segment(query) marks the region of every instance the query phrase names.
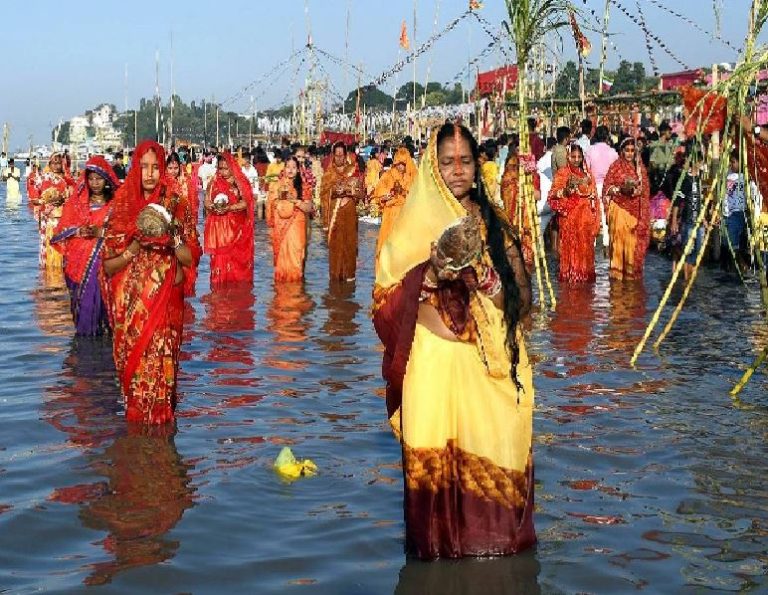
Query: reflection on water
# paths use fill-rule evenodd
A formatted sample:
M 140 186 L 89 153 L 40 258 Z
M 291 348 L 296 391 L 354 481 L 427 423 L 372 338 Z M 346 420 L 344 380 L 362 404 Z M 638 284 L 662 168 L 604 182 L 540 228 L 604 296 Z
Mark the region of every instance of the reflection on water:
M 79 516 L 85 527 L 109 533 L 100 543 L 111 559 L 107 561 L 92 563 L 84 584 L 93 585 L 110 582 L 115 574 L 135 567 L 160 563 L 173 557 L 180 546 L 180 542 L 165 535 L 181 520 L 186 509 L 193 507 L 193 492 L 188 475 L 190 466 L 183 461 L 176 449 L 173 431 L 141 428 L 130 424 L 127 434 L 118 438 L 100 454 L 92 457 L 91 462 L 94 471 L 105 478 L 102 493 L 93 494 L 82 504 Z
M 560 286 L 557 312 L 540 315 L 530 332 L 529 350 L 536 365 L 535 451 L 538 548 L 517 558 L 426 563 L 404 559 L 401 452 L 385 421 L 380 372 L 381 349 L 369 319 L 376 229 L 362 224 L 359 269 L 356 283 L 328 284 L 325 244 L 319 229 L 313 226 L 305 283 L 273 285 L 267 228 L 260 222 L 256 230 L 257 267 L 254 287 L 209 289 L 207 257 L 198 276 L 197 294 L 188 307 L 179 386 L 178 432 L 156 435 L 125 426 L 107 338 L 74 340 L 68 298 L 59 274 L 40 277 L 37 268 L 38 229 L 26 210 L 11 216 L 0 209 L 0 231 L 5 241 L 0 275 L 0 590 L 74 592 L 87 583 L 96 592 L 223 592 L 284 593 L 293 589 L 322 594 L 463 593 L 680 592 L 766 590 L 768 508 L 765 504 L 765 437 L 768 433 L 768 379 L 758 372 L 741 397 L 751 408 L 735 408 L 727 393 L 768 335 L 755 290 L 724 282 L 716 271 L 703 271 L 689 302 L 659 356 L 644 353 L 636 370 L 627 364 L 669 277 L 669 263 L 651 254 L 643 284 L 608 283 L 602 259 L 596 285 Z M 273 472 L 270 465 L 284 444 L 319 464 L 319 475 L 285 485 Z
M 452 561 L 442 560 L 433 563 L 409 560 L 400 572 L 398 584 L 394 592 L 395 595 L 535 595 L 542 592 L 537 581 L 541 566 L 533 552 L 528 552 L 510 558 L 470 559 Z

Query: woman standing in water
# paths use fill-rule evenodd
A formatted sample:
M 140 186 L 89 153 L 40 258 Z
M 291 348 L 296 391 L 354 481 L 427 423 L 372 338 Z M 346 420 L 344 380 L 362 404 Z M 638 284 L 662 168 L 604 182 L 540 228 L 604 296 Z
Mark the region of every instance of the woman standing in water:
M 204 205 L 207 213 L 204 232 L 204 242 L 205 252 L 211 255 L 211 268 L 210 286 L 214 287 L 232 283 L 252 283 L 254 262 L 254 201 L 250 183 L 244 175 L 230 152 L 224 152 L 218 159 L 217 172 L 207 190 Z
M 595 281 L 594 250 L 595 240 L 600 231 L 600 213 L 595 180 L 585 167 L 583 150 L 581 146 L 574 143 L 569 149 L 567 166 L 558 170 L 555 175 L 549 195 L 549 203 L 554 211 L 559 217 L 559 273 L 558 278 L 561 283 L 582 283 Z
M 70 293 L 72 314 L 77 335 L 99 335 L 110 330 L 106 302 L 100 282 L 101 256 L 104 240 L 104 232 L 111 210 L 111 199 L 120 184 L 111 166 L 103 157 L 95 156 L 87 161 L 82 179 L 75 194 L 65 204 L 51 243 L 63 256 L 65 280 Z
M 126 407 L 126 421 L 158 424 L 173 421 L 176 402 L 176 384 L 183 327 L 183 297 L 184 267 L 195 267 L 201 254 L 196 228 L 191 225 L 187 197 L 177 195 L 165 177 L 165 156 L 163 147 L 154 141 L 144 141 L 135 149 L 130 171 L 122 188 L 118 191 L 106 234 L 104 270 L 109 277 L 114 335 L 114 358 Z
M 65 200 L 71 195 L 74 190 L 75 182 L 65 169 L 64 157 L 59 153 L 54 153 L 50 158 L 47 171 L 43 173 L 40 179 L 40 185 L 38 189 L 37 210 L 41 237 L 40 258 L 40 265 L 47 269 L 61 269 L 63 264 L 62 255 L 51 244 L 51 239 L 61 217 Z
M 530 308 L 531 290 L 517 237 L 486 196 L 479 171 L 477 143 L 467 128 L 447 123 L 432 137 L 407 202 L 381 252 L 374 294 L 374 325 L 385 346 L 384 362 L 388 415 L 402 442 L 404 471 L 406 542 L 408 553 L 423 558 L 500 555 L 514 554 L 534 544 L 533 507 L 532 416 L 533 395 L 532 374 L 519 324 Z
M 199 210 L 199 204 L 196 179 L 191 176 L 186 176 L 184 166 L 177 152 L 172 152 L 166 160 L 166 174 L 171 182 L 177 184 L 176 192 L 178 196 L 186 197 L 188 202 L 189 207 L 186 211 L 189 217 L 189 225 L 196 227 L 198 222 Z M 191 297 L 195 295 L 195 288 L 197 277 L 197 271 L 196 267 L 187 267 L 184 271 L 185 275 L 184 282 L 184 293 L 185 297 Z
M 603 188 L 603 200 L 606 205 L 609 232 L 610 278 L 617 280 L 633 280 L 642 279 L 646 254 L 650 239 L 650 195 L 648 174 L 637 152 L 635 140 L 628 136 L 620 145 L 620 156 L 607 170 Z
M 303 182 L 298 161 L 295 157 L 288 157 L 279 179 L 270 186 L 271 202 L 273 209 L 273 227 L 272 239 L 274 262 L 274 281 L 299 281 L 303 280 L 307 245 L 307 215 L 313 211 L 311 189 Z

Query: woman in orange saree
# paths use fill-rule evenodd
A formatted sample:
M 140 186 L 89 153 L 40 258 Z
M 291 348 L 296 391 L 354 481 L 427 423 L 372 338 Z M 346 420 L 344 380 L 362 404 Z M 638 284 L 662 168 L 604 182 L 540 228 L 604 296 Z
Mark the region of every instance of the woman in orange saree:
M 254 263 L 254 201 L 251 186 L 232 154 L 226 151 L 218 159 L 217 172 L 208 188 L 205 199 L 206 218 L 204 232 L 204 242 L 205 252 L 211 255 L 211 271 L 210 286 L 214 287 L 232 283 L 252 283 Z
M 197 181 L 196 177 L 186 175 L 184 166 L 179 156 L 176 152 L 172 152 L 166 159 L 166 173 L 170 184 L 177 184 L 176 191 L 177 195 L 186 197 L 189 205 L 187 211 L 189 218 L 188 224 L 196 227 L 198 223 L 199 209 L 199 202 L 197 190 Z M 197 267 L 185 268 L 184 289 L 184 293 L 185 297 L 191 297 L 195 295 L 195 288 L 197 277 Z
M 273 195 L 273 226 L 272 238 L 274 265 L 274 280 L 289 282 L 303 280 L 307 243 L 307 217 L 313 210 L 311 189 L 305 184 L 301 175 L 298 160 L 294 157 L 288 157 L 279 178 L 272 186 L 270 190 Z
M 595 238 L 600 230 L 600 215 L 595 180 L 585 167 L 583 149 L 577 144 L 573 144 L 570 148 L 567 167 L 559 169 L 555 175 L 549 195 L 549 202 L 553 211 L 559 215 L 559 281 L 563 283 L 579 283 L 595 281 L 594 252 Z
M 520 235 L 524 260 L 528 271 L 532 271 L 534 258 L 533 245 L 533 232 L 530 222 L 530 217 L 524 204 L 518 213 L 519 175 L 519 158 L 516 150 L 509 153 L 502 178 L 500 188 L 502 202 L 505 214 L 510 222 Z M 538 172 L 532 175 L 534 190 L 534 197 L 538 202 L 538 194 L 540 190 L 540 182 Z
M 110 331 L 107 309 L 100 283 L 101 260 L 105 229 L 111 210 L 111 200 L 119 185 L 119 181 L 111 166 L 103 157 L 94 156 L 85 163 L 85 170 L 75 193 L 64 205 L 58 225 L 50 243 L 64 256 L 64 273 L 71 300 L 71 310 L 77 335 L 99 335 Z
M 400 147 L 394 154 L 392 167 L 382 175 L 372 194 L 372 200 L 378 204 L 381 215 L 381 225 L 377 241 L 376 254 L 376 266 L 378 266 L 378 260 L 381 249 L 389 235 L 398 216 L 405 202 L 412 183 L 416 175 L 416 166 L 406 147 Z
M 531 290 L 519 243 L 512 228 L 486 195 L 479 171 L 477 142 L 466 127 L 446 123 L 430 140 L 407 202 L 381 252 L 374 293 L 374 326 L 384 345 L 383 375 L 387 383 L 387 414 L 402 444 L 406 546 L 408 553 L 423 558 L 510 555 L 534 545 L 532 433 L 533 386 L 532 373 L 519 323 L 530 309 Z
M 197 266 L 201 252 L 195 227 L 191 225 L 187 197 L 177 195 L 165 176 L 165 155 L 162 146 L 152 141 L 144 141 L 135 149 L 129 174 L 114 200 L 113 210 L 105 237 L 104 271 L 109 278 L 114 339 L 113 348 L 115 363 L 125 403 L 127 421 L 161 425 L 174 419 L 178 365 L 183 328 L 183 294 L 184 268 Z
M 50 158 L 47 170 L 42 175 L 38 192 L 38 207 L 37 212 L 41 236 L 40 257 L 40 265 L 48 269 L 61 269 L 63 265 L 63 258 L 60 252 L 50 244 L 62 213 L 64 203 L 74 191 L 75 183 L 65 168 L 65 159 L 60 153 L 54 153 Z
M 629 137 L 623 140 L 620 147 L 620 158 L 611 165 L 606 175 L 603 188 L 603 202 L 608 204 L 606 211 L 608 214 L 610 267 L 609 276 L 617 280 L 633 280 L 642 279 L 645 257 L 650 239 L 650 195 L 648 174 L 637 152 L 634 138 Z

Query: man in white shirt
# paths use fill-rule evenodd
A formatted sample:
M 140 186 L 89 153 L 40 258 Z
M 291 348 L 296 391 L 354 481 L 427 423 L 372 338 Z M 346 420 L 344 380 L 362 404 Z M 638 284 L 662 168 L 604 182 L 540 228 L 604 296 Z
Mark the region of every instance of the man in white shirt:
M 250 154 L 244 154 L 241 165 L 242 172 L 248 180 L 251 186 L 254 198 L 257 199 L 259 194 L 259 178 L 257 169 L 254 166 L 251 160 Z
M 606 215 L 608 203 L 602 200 L 602 194 L 605 177 L 611 164 L 618 159 L 618 153 L 608 144 L 610 137 L 609 129 L 605 126 L 600 126 L 596 129 L 595 138 L 596 143 L 592 145 L 589 152 L 585 154 L 586 162 L 590 171 L 595 179 L 598 195 L 601 199 L 599 204 L 601 205 L 601 226 L 603 247 L 605 252 L 608 246 L 609 238 Z
M 556 143 L 556 139 L 549 137 L 546 143 L 546 151 L 542 157 L 537 161 L 537 170 L 539 174 L 540 188 L 540 198 L 537 204 L 537 210 L 541 218 L 540 225 L 542 231 L 546 230 L 552 216 L 552 212 L 549 206 L 548 197 L 553 181 L 552 166 L 552 151 Z
M 11 206 L 18 206 L 21 201 L 21 196 L 19 186 L 21 175 L 21 170 L 14 163 L 14 159 L 12 158 L 7 161 L 7 166 L 0 171 L 0 175 L 6 183 L 6 205 Z
M 202 187 L 204 191 L 207 190 L 208 185 L 216 172 L 216 164 L 214 164 L 212 155 L 210 153 L 206 153 L 203 164 L 199 167 L 198 174 L 201 180 Z
M 593 126 L 592 121 L 588 119 L 584 119 L 581 123 L 581 129 L 582 133 L 580 137 L 575 141 L 582 149 L 585 157 L 590 149 L 592 132 Z

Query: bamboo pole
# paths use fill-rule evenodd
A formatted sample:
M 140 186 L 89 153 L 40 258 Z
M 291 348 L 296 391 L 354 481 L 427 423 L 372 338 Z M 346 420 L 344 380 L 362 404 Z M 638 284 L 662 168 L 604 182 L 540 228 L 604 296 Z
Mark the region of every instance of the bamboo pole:
M 754 373 L 768 358 L 768 345 L 758 356 L 750 367 L 745 372 L 739 381 L 730 392 L 730 396 L 734 397 L 738 395 L 751 378 Z
M 599 69 L 599 73 L 598 96 L 602 96 L 603 92 L 604 75 L 605 65 L 607 58 L 607 46 L 608 26 L 611 0 L 606 0 L 603 21 L 601 47 L 601 55 Z

